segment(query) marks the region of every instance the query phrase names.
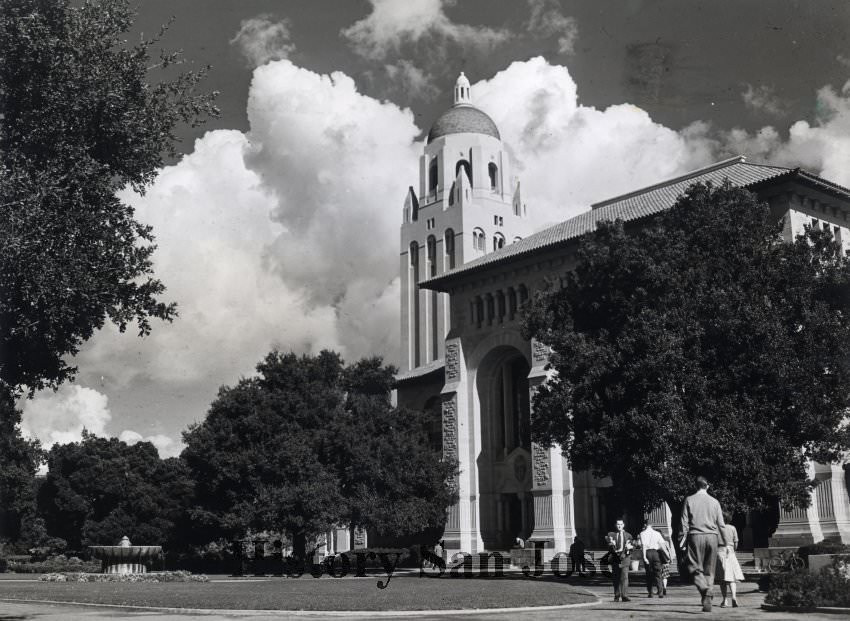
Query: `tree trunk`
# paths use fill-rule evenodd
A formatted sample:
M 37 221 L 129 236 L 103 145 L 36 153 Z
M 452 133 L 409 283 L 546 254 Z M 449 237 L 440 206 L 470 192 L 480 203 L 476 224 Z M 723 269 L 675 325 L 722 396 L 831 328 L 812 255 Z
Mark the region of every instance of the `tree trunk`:
M 679 545 L 683 535 L 681 525 L 682 514 L 684 501 L 678 498 L 668 498 L 666 501 L 671 511 L 671 524 L 673 544 L 676 550 L 679 574 L 683 582 L 689 582 L 690 575 L 687 569 L 687 548 Z
M 306 533 L 302 532 L 297 533 L 293 533 L 293 557 L 302 561 L 306 561 L 307 551 L 307 538 Z

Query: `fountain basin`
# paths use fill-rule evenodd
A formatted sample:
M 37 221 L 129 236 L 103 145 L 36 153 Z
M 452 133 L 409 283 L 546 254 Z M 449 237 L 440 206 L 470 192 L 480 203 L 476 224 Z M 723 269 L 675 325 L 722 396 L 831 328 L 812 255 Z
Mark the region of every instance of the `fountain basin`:
M 162 546 L 122 545 L 117 546 L 89 546 L 94 557 L 101 560 L 102 566 L 102 573 L 120 574 L 147 573 L 146 562 L 156 558 L 161 554 Z

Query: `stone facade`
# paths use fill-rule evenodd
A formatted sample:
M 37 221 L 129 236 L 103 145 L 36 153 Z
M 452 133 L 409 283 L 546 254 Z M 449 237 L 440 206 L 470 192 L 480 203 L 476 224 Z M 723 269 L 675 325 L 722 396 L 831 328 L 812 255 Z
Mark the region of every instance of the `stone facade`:
M 463 114 L 435 124 L 421 159 L 419 193 L 411 187 L 404 205 L 401 241 L 401 282 L 402 371 L 398 378 L 398 403 L 421 409 L 436 398 L 441 402 L 443 455 L 459 462 L 458 503 L 450 509 L 444 537 L 448 551 L 506 550 L 517 536 L 544 548 L 544 559 L 567 550 L 574 536 L 580 536 L 588 547 L 599 547 L 613 519 L 607 492 L 610 482 L 570 471 L 558 448 L 544 448 L 530 441 L 531 396 L 547 378 L 548 347 L 521 337 L 518 313 L 533 292 L 572 269 L 578 239 L 600 221 L 618 218 L 639 223 L 641 218 L 672 206 L 671 198 L 695 181 L 729 182 L 755 191 L 785 223 L 784 235 L 789 241 L 807 225 L 829 228 L 840 242 L 850 249 L 850 191 L 802 171 L 746 163 L 743 158 L 733 158 L 680 177 L 591 206 L 592 210 L 533 235 L 517 179 L 509 178 L 510 162 L 495 125 L 489 126 L 477 113 Z M 850 542 L 850 504 L 843 472 L 839 466 L 811 464 L 819 483 L 811 510 L 784 515 L 775 539 L 816 539 L 834 534 Z M 462 75 L 455 90 L 455 106 L 473 106 L 466 80 Z M 659 506 L 652 518 L 665 532 L 670 530 L 670 511 Z M 475 118 L 475 126 L 463 127 L 463 118 Z

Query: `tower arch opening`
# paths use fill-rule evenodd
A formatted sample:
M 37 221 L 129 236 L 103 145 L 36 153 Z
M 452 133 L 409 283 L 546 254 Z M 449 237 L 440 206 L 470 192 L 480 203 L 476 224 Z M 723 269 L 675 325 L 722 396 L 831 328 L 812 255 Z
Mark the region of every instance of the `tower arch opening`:
M 438 183 L 438 157 L 434 156 L 430 161 L 428 175 L 428 194 L 432 195 L 436 194 Z
M 472 170 L 470 162 L 466 159 L 460 159 L 456 162 L 455 171 L 456 178 L 462 169 L 465 173 L 471 185 L 473 180 Z
M 508 549 L 518 536 L 524 540 L 531 535 L 534 525 L 534 506 L 532 494 L 530 394 L 528 376 L 532 367 L 525 355 L 513 346 L 500 345 L 489 352 L 479 365 L 475 381 L 480 406 L 481 436 L 481 451 L 477 458 L 480 496 L 481 535 L 487 549 Z
M 498 187 L 498 168 L 496 164 L 491 161 L 488 165 L 488 174 L 490 183 L 490 187 L 491 191 L 497 191 Z

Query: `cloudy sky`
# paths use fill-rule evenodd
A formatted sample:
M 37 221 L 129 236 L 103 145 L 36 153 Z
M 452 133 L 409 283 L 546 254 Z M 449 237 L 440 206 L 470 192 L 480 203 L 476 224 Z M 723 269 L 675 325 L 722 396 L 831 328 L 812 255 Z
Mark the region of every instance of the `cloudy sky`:
M 211 65 L 208 88 L 221 91 L 222 117 L 197 130 L 183 130 L 182 158 L 163 170 L 145 196 L 123 195 L 157 234 L 156 273 L 168 287 L 167 300 L 178 302 L 181 317 L 172 324 L 157 325 L 146 340 L 108 328 L 95 336 L 77 357 L 78 381 L 24 403 L 24 431 L 49 444 L 77 440 L 82 429 L 131 441 L 150 439 L 165 456 L 179 453 L 181 431 L 202 418 L 220 386 L 236 384 L 272 348 L 308 353 L 331 347 L 350 360 L 377 353 L 394 363 L 398 357 L 398 246 L 402 204 L 408 185 L 416 185 L 422 139 L 435 117 L 451 104 L 451 88 L 460 70 L 471 79 L 474 102 L 492 116 L 515 159 L 525 201 L 540 227 L 586 210 L 590 203 L 735 155 L 744 153 L 751 160 L 801 167 L 850 186 L 850 6 L 847 2 L 698 1 L 409 0 L 143 0 L 135 33 L 152 34 L 173 15 L 176 19 L 162 43 L 183 50 L 194 66 Z

